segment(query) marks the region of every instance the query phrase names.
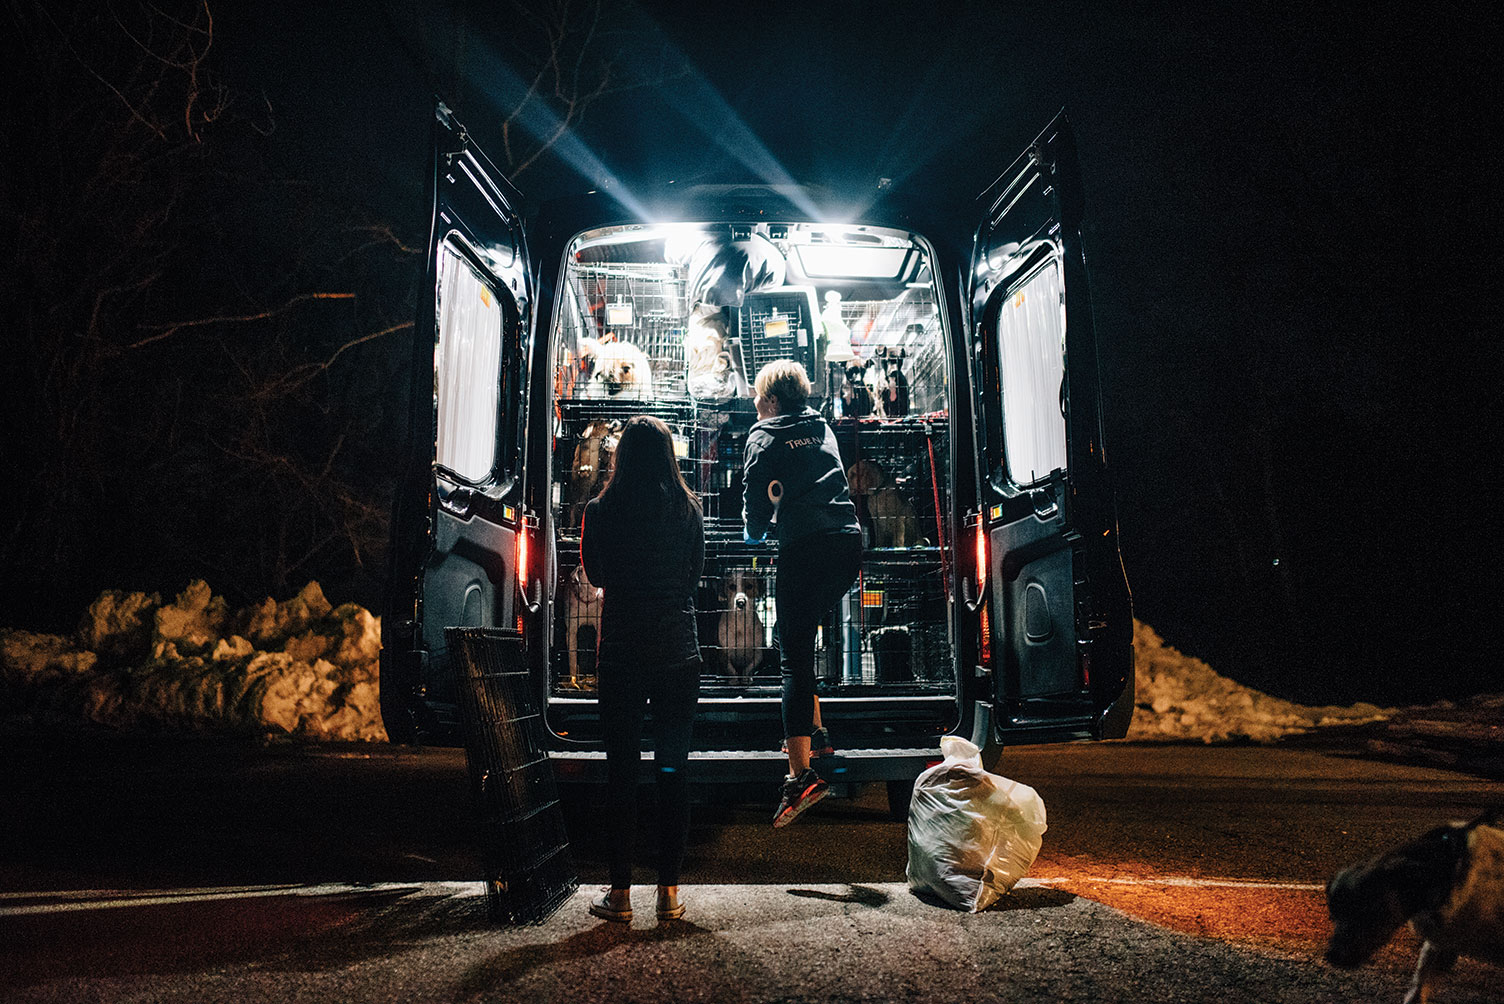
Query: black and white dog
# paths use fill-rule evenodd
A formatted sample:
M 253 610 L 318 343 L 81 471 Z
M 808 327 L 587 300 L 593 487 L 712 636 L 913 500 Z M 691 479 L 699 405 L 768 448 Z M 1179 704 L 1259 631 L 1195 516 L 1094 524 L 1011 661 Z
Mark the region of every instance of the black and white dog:
M 1331 964 L 1345 968 L 1358 967 L 1383 947 L 1405 921 L 1424 939 L 1413 980 L 1402 1004 L 1426 1004 L 1433 979 L 1453 966 L 1460 954 L 1504 966 L 1504 808 L 1496 808 L 1469 822 L 1441 826 L 1385 854 L 1342 870 L 1327 884 L 1326 896 L 1333 929 L 1326 957 Z

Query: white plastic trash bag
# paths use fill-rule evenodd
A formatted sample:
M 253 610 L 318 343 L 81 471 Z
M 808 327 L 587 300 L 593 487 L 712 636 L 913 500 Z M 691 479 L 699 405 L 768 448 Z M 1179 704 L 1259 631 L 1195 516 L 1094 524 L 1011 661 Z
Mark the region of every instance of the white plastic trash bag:
M 983 770 L 978 747 L 961 737 L 947 736 L 941 739 L 942 762 L 926 770 L 915 781 L 908 822 L 909 857 L 906 874 L 912 891 L 928 891 L 955 906 L 975 913 L 987 908 L 1022 878 L 1037 857 L 1047 825 L 1044 802 L 1033 788 Z

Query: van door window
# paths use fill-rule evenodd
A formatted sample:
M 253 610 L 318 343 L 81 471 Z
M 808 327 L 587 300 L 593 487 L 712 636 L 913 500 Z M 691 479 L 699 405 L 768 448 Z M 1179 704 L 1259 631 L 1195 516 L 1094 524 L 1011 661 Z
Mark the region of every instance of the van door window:
M 1066 429 L 1063 401 L 1065 323 L 1062 281 L 1054 256 L 1011 290 L 999 305 L 998 329 L 1007 479 L 1023 487 L 1045 479 L 1053 471 L 1066 468 Z
M 446 243 L 441 249 L 437 297 L 437 343 L 435 347 L 435 394 L 437 425 L 436 463 L 467 481 L 477 483 L 489 479 L 496 459 L 503 331 L 503 309 L 496 291 L 458 250 Z

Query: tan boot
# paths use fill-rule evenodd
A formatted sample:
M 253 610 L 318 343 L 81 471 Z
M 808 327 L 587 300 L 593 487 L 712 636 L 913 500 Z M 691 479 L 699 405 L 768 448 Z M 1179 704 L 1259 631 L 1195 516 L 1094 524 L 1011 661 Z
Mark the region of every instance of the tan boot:
M 678 886 L 659 886 L 658 890 L 656 911 L 659 921 L 681 919 L 684 913 L 684 906 L 679 901 L 677 893 Z

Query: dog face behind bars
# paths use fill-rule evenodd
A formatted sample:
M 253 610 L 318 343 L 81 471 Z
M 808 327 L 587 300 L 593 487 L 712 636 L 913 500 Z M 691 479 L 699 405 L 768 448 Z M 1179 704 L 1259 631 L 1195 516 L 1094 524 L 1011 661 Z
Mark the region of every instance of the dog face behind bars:
M 1441 826 L 1389 852 L 1340 871 L 1327 885 L 1326 896 L 1333 929 L 1326 957 L 1335 967 L 1352 968 L 1367 962 L 1406 921 L 1425 940 L 1407 1001 L 1425 1001 L 1431 980 L 1461 954 L 1504 964 L 1504 810 L 1496 809 L 1469 823 Z
M 598 421 L 590 423 L 580 434 L 573 455 L 569 486 L 569 498 L 568 523 L 573 530 L 579 531 L 585 504 L 597 495 L 604 484 L 610 469 L 615 449 L 623 429 L 623 423 L 619 421 Z
M 600 344 L 595 354 L 593 371 L 584 396 L 595 398 L 612 398 L 616 397 L 652 399 L 654 391 L 650 360 L 640 348 L 629 343 L 613 341 Z
M 757 601 L 766 591 L 763 577 L 748 569 L 732 571 L 724 578 L 723 591 L 724 602 L 717 630 L 717 640 L 731 676 L 743 679 L 748 677 L 763 655 L 765 626 L 757 608 Z

